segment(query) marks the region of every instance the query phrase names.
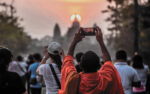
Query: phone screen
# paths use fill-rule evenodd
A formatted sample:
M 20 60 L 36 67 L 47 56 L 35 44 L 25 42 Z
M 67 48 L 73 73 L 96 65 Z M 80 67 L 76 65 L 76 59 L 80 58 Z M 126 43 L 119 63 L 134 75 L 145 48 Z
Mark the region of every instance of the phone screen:
M 87 36 L 94 36 L 96 32 L 94 28 L 83 28 L 82 31 L 82 35 Z

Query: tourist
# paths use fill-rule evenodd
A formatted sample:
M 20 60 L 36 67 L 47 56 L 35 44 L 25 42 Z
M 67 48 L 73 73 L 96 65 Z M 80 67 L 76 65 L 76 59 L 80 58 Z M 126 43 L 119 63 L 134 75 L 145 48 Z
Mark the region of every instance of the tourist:
M 19 55 L 18 57 L 17 55 L 16 61 L 14 61 L 10 64 L 9 69 L 9 71 L 18 73 L 21 77 L 25 86 L 26 82 L 27 76 L 27 64 L 23 59 L 23 57 Z
M 35 53 L 34 55 L 33 53 L 33 57 L 34 63 L 30 65 L 28 71 L 31 75 L 30 76 L 30 86 L 31 94 L 41 94 L 41 88 L 42 88 L 40 83 L 37 82 L 37 79 L 36 70 L 38 67 L 41 61 L 41 55 L 39 53 Z
M 12 60 L 13 57 L 12 54 L 8 49 L 0 47 L 0 90 L 1 94 L 27 94 L 26 90 L 21 78 L 17 73 L 13 72 L 9 72 L 8 69 L 9 64 Z
M 139 76 L 141 83 L 141 87 L 137 88 L 138 87 L 134 87 L 133 90 L 134 94 L 146 94 L 146 88 L 147 78 L 148 72 L 149 70 L 147 66 L 143 64 L 143 58 L 139 55 L 135 55 L 132 60 L 132 64 L 133 62 L 132 66 L 137 72 Z
M 132 88 L 133 86 L 140 87 L 140 80 L 138 75 L 135 69 L 134 69 L 127 64 L 127 55 L 125 51 L 123 50 L 119 50 L 118 52 L 117 50 L 116 57 L 116 61 L 114 65 L 118 71 L 120 75 L 121 79 L 125 94 L 133 94 Z
M 94 52 L 90 51 L 87 52 L 82 56 L 80 64 L 82 71 L 81 73 L 77 73 L 76 69 L 73 62 L 73 56 L 76 45 L 81 41 L 84 36 L 81 36 L 81 30 L 80 30 L 76 33 L 74 38 L 71 44 L 67 55 L 64 59 L 61 72 L 61 90 L 59 90 L 59 94 L 124 94 L 123 88 L 122 86 L 120 77 L 118 72 L 113 65 L 109 54 L 104 44 L 103 40 L 102 33 L 99 27 L 97 27 L 96 30 L 97 30 L 96 34 L 96 38 L 101 47 L 102 52 L 103 56 L 104 65 L 100 68 L 102 69 L 98 71 L 100 65 L 100 61 L 99 58 Z
M 45 81 L 46 87 L 46 94 L 58 94 L 58 89 L 62 88 L 61 87 L 60 82 L 61 73 L 62 57 L 61 59 L 62 55 L 62 49 L 60 44 L 56 42 L 51 42 L 48 46 L 46 51 L 45 54 L 45 55 L 42 60 L 42 61 L 37 70 L 37 73 L 38 75 L 43 77 Z M 45 63 L 48 61 L 49 59 L 49 63 Z

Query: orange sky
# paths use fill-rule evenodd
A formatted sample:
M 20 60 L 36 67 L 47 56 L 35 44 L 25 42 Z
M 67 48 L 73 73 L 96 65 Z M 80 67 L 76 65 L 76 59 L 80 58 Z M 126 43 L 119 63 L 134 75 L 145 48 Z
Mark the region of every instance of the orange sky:
M 23 26 L 25 26 L 25 29 L 28 34 L 35 38 L 40 38 L 46 35 L 53 35 L 53 28 L 56 23 L 57 23 L 60 25 L 62 33 L 62 35 L 64 35 L 69 27 L 70 27 L 72 22 L 71 23 L 70 17 L 75 13 L 81 15 L 82 20 L 81 21 L 81 26 L 91 27 L 95 23 L 96 23 L 100 26 L 101 26 L 105 33 L 106 31 L 107 33 L 107 23 L 105 22 L 104 21 L 107 16 L 107 14 L 102 14 L 101 11 L 107 8 L 107 4 L 106 0 L 15 0 L 14 5 L 17 9 L 17 15 L 23 18 L 24 20 L 22 23 Z M 6 1 L 10 4 L 11 0 L 0 0 L 2 1 Z

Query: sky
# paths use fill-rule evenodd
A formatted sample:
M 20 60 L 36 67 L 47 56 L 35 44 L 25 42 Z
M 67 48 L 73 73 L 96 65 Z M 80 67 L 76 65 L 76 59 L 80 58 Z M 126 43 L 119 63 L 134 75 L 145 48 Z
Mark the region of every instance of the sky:
M 107 34 L 108 30 L 107 32 L 108 23 L 105 22 L 106 17 L 107 19 L 108 14 L 105 14 L 101 13 L 101 11 L 106 9 L 108 4 L 106 0 L 14 0 L 16 1 L 12 4 L 16 7 L 17 11 L 17 13 L 16 15 L 24 19 L 23 20 L 21 23 L 21 25 L 25 28 L 25 32 L 26 32 L 34 38 L 38 38 L 39 39 L 47 35 L 53 36 L 53 30 L 56 23 L 58 23 L 60 27 L 62 35 L 64 35 L 67 31 L 70 26 L 71 28 L 72 22 L 70 19 L 73 14 L 78 14 L 81 16 L 81 20 L 80 23 L 82 27 L 92 27 L 94 23 L 101 27 L 104 33 Z M 3 2 L 4 1 L 10 4 L 12 0 L 0 0 L 0 2 Z

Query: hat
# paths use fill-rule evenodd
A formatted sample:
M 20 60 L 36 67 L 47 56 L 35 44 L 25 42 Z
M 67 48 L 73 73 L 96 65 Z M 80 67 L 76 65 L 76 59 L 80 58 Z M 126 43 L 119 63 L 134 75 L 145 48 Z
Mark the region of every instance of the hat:
M 48 53 L 52 54 L 53 55 L 60 55 L 62 51 L 61 45 L 59 43 L 55 42 L 51 42 L 48 46 Z

